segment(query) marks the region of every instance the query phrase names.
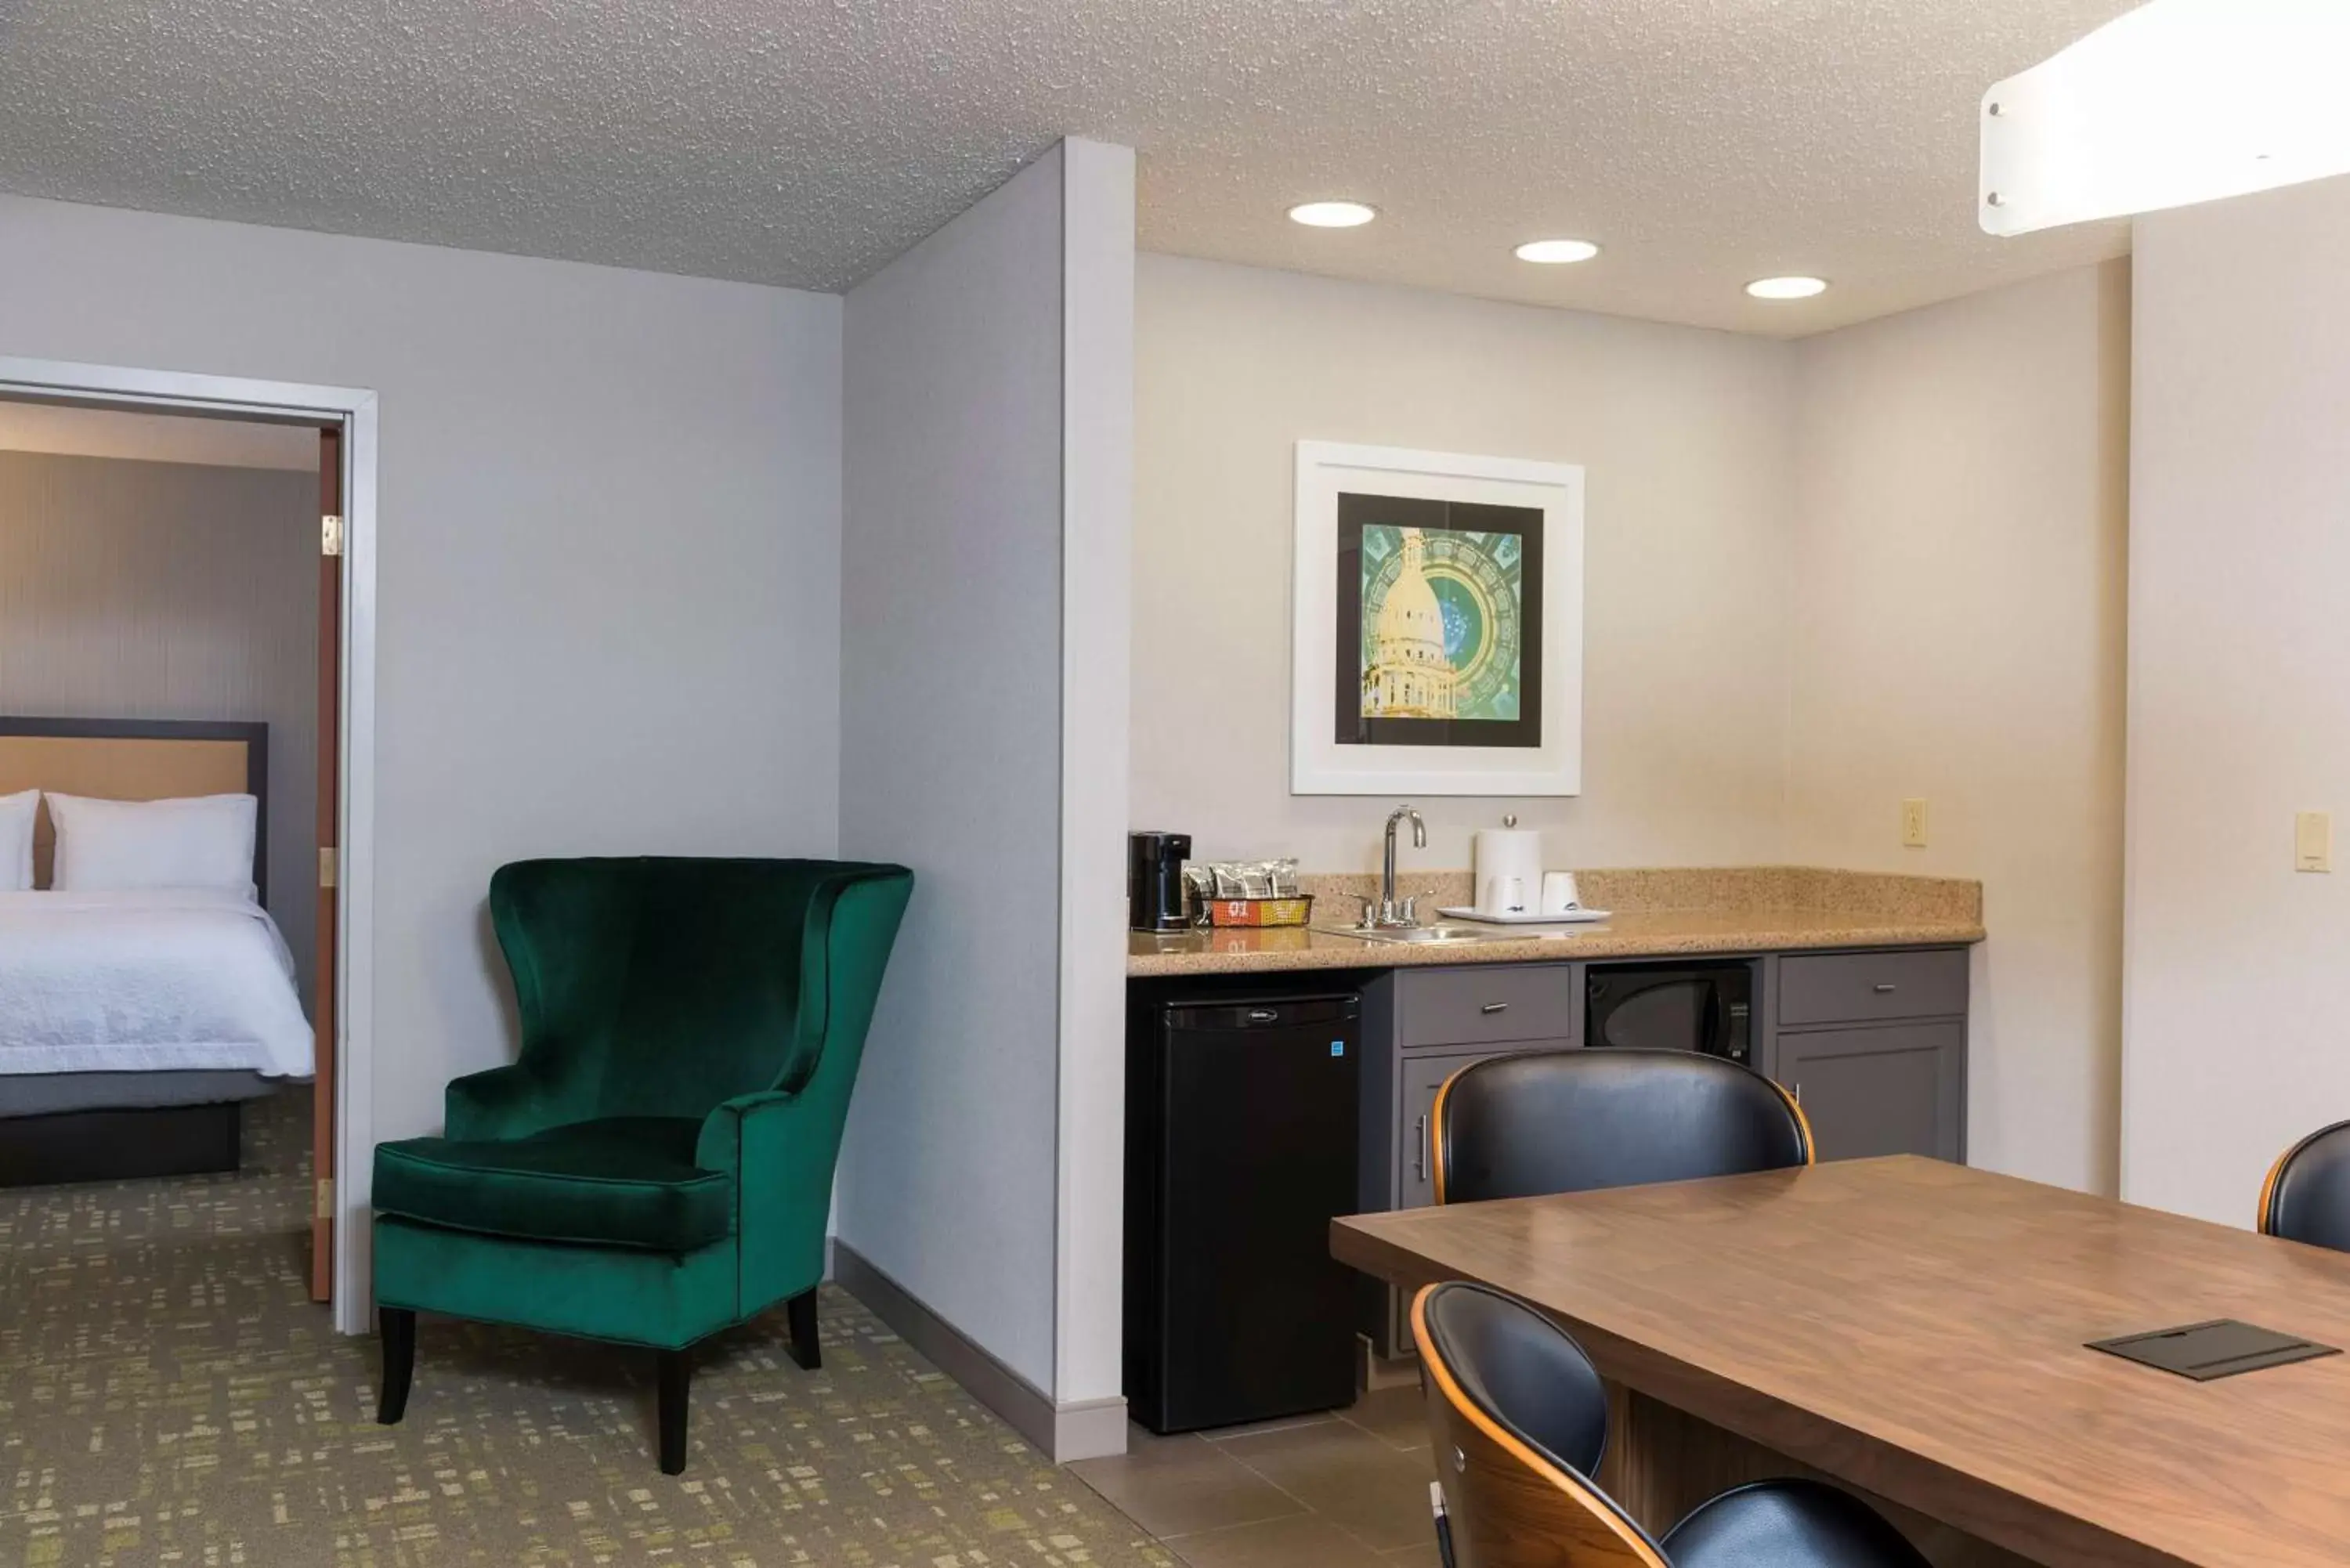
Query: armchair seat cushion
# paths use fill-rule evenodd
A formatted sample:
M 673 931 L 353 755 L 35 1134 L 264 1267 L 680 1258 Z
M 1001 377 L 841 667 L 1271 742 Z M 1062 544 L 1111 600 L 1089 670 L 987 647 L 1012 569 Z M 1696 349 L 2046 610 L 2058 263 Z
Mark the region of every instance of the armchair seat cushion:
M 734 1202 L 733 1181 L 728 1174 L 702 1168 L 694 1162 L 700 1119 L 665 1116 L 616 1116 L 570 1123 L 508 1141 L 426 1137 L 380 1144 L 375 1151 L 373 1207 L 377 1212 L 451 1229 L 502 1236 L 682 1253 L 724 1239 L 730 1232 Z

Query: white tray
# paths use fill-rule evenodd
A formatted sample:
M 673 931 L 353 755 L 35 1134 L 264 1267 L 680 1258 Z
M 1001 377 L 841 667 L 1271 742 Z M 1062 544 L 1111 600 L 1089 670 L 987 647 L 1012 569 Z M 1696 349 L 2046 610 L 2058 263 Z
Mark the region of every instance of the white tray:
M 1611 917 L 1612 911 L 1579 908 L 1565 913 L 1548 914 L 1532 912 L 1517 913 L 1487 913 L 1470 908 L 1440 908 L 1437 913 L 1447 918 L 1504 926 L 1575 924 L 1604 921 Z

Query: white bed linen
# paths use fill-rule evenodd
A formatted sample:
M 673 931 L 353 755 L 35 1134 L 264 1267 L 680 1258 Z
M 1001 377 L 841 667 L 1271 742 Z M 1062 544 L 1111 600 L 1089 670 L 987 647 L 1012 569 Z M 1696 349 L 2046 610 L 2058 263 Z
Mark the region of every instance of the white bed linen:
M 293 958 L 280 931 L 259 904 L 229 892 L 192 889 L 0 892 L 0 1075 L 195 1069 L 244 1069 L 273 1076 L 307 1076 L 312 1070 L 312 1033 L 295 988 Z
M 254 897 L 257 797 L 243 794 L 132 801 L 77 796 L 50 792 L 45 796 L 56 836 L 52 888 L 74 892 L 162 888 L 215 888 Z
M 34 839 L 41 791 L 33 789 L 0 796 L 0 892 L 31 889 L 35 886 Z

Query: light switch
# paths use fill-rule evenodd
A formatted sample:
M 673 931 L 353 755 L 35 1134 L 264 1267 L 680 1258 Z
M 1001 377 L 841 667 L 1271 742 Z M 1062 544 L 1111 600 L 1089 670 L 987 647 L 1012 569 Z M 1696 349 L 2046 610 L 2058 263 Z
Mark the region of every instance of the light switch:
M 2297 814 L 2295 823 L 2295 869 L 2301 872 L 2331 873 L 2332 830 L 2330 813 L 2305 810 Z
M 1909 847 L 1926 847 L 1928 841 L 1928 802 L 1921 798 L 1908 798 L 1902 801 L 1901 813 L 1902 844 Z

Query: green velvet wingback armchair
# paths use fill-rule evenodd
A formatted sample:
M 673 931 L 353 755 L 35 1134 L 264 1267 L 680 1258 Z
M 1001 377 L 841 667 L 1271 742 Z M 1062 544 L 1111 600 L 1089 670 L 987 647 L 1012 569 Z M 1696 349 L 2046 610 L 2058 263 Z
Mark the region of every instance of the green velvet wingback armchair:
M 515 984 L 521 1023 L 520 1059 L 447 1085 L 445 1136 L 380 1144 L 374 1162 L 374 1286 L 385 1355 L 380 1421 L 397 1423 L 408 1400 L 418 1311 L 595 1338 L 658 1351 L 660 1469 L 673 1475 L 684 1469 L 691 1347 L 706 1336 L 785 1302 L 795 1358 L 817 1366 L 816 1304 L 837 1154 L 862 1046 L 913 876 L 900 866 L 806 860 L 638 858 L 526 861 L 501 867 L 491 881 L 490 913 Z

